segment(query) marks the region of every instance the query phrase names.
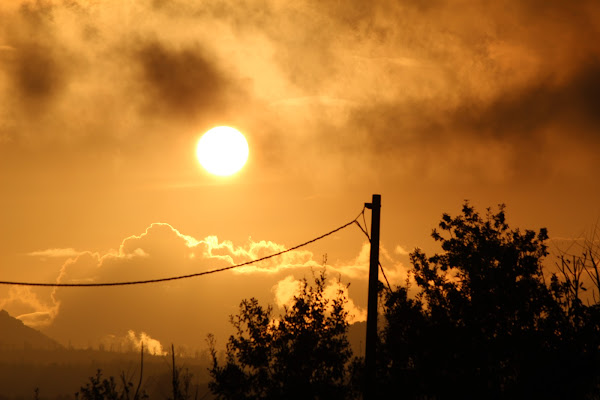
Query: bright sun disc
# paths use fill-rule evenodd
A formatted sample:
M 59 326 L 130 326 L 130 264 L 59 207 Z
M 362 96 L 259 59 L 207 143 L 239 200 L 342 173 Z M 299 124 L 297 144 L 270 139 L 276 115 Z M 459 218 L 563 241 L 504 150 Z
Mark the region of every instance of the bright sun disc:
M 198 159 L 201 165 L 210 173 L 221 176 L 226 176 L 234 174 L 244 166 L 248 158 L 249 150 L 248 144 L 243 134 L 233 128 L 225 126 L 220 126 L 211 129 L 204 134 L 198 142 L 196 153 Z

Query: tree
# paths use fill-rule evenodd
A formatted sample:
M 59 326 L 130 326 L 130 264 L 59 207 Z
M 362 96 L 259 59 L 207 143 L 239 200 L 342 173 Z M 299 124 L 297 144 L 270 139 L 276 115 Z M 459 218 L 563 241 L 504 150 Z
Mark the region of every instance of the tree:
M 315 286 L 310 286 L 306 279 L 302 280 L 299 294 L 294 296 L 292 306 L 284 308 L 284 314 L 277 320 L 272 319 L 272 307 L 263 308 L 255 298 L 241 301 L 239 314 L 230 317 L 237 334 L 231 336 L 227 344 L 225 365 L 221 366 L 217 358 L 213 338 L 209 339 L 212 357 L 212 366 L 209 370 L 212 380 L 208 385 L 218 399 L 341 399 L 349 397 L 348 372 L 351 351 L 346 335 L 348 326 L 347 313 L 343 307 L 346 301 L 341 290 L 332 301 L 324 296 L 326 279 L 323 273 L 315 278 Z
M 444 213 L 438 229 L 433 231 L 432 238 L 441 244 L 442 252 L 429 257 L 419 249 L 411 253 L 412 272 L 418 291 L 416 298 L 409 298 L 409 286 L 399 288 L 384 295 L 386 325 L 383 331 L 379 364 L 380 387 L 385 391 L 402 390 L 408 398 L 577 398 L 590 391 L 590 382 L 573 373 L 572 369 L 590 365 L 581 352 L 570 352 L 578 349 L 572 336 L 564 337 L 571 327 L 558 300 L 561 295 L 556 275 L 551 278 L 554 283 L 547 286 L 541 263 L 547 253 L 547 231 L 543 228 L 538 231 L 511 229 L 507 223 L 503 204 L 496 213 L 489 209 L 483 217 L 466 202 L 457 218 Z
M 147 399 L 148 395 L 142 387 L 144 360 L 144 347 L 142 342 L 140 350 L 140 374 L 139 381 L 134 391 L 134 384 L 126 377 L 124 372 L 121 373 L 120 378 L 121 383 L 120 388 L 113 376 L 106 378 L 102 378 L 102 371 L 98 369 L 96 375 L 89 378 L 89 382 L 84 386 L 80 388 L 80 391 L 75 393 L 75 397 L 77 400 L 81 397 L 82 400 L 138 400 Z M 39 394 L 36 388 L 36 397 Z
M 196 399 L 198 392 L 198 386 L 193 387 L 192 382 L 193 374 L 186 368 L 178 367 L 176 366 L 175 349 L 173 343 L 171 346 L 172 363 L 171 367 L 171 379 L 172 397 L 170 397 L 166 400 L 186 400 L 190 399 L 192 394 L 191 392 L 194 388 Z
M 85 400 L 129 400 L 146 399 L 148 397 L 145 391 L 134 390 L 134 386 L 132 382 L 127 379 L 123 373 L 121 376 L 121 388 L 117 383 L 114 377 L 104 378 L 103 379 L 101 370 L 99 369 L 95 376 L 90 377 L 90 381 L 85 386 L 81 387 L 79 392 L 75 393 L 75 398 Z
M 573 255 L 559 250 L 560 254 L 556 263 L 558 273 L 552 276 L 550 287 L 556 303 L 557 324 L 560 328 L 563 358 L 572 366 L 570 370 L 571 374 L 566 377 L 569 381 L 595 395 L 589 397 L 600 399 L 600 299 L 598 295 L 600 288 L 599 250 L 596 230 L 593 236 L 585 240 L 579 249 Z

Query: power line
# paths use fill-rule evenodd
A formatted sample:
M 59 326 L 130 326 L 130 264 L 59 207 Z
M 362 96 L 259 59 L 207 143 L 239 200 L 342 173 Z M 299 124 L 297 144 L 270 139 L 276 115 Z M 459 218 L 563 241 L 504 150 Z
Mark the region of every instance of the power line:
M 335 233 L 357 222 L 357 220 L 364 212 L 364 208 L 355 219 L 335 229 L 315 238 L 277 253 L 262 257 L 258 259 L 226 267 L 211 270 L 192 274 L 163 278 L 144 280 L 117 282 L 93 283 L 50 283 L 28 282 L 6 281 L 0 281 L 0 285 L 26 286 L 45 287 L 96 287 L 119 286 L 124 286 L 146 284 L 186 279 L 211 274 L 228 270 L 248 265 L 266 260 L 286 253 L 297 249 L 322 239 Z
M 379 263 L 379 267 L 385 279 L 387 286 L 388 289 L 391 294 L 393 291 L 386 275 L 382 265 L 380 261 Z
M 365 235 L 367 238 L 370 243 L 371 239 L 369 234 L 367 231 L 367 226 L 364 215 L 364 208 L 362 212 L 355 220 L 355 223 L 359 228 Z M 379 262 L 379 267 L 386 282 L 388 290 L 393 293 L 391 286 L 380 261 Z M 362 215 L 365 226 L 363 229 L 363 227 L 358 220 L 359 216 Z

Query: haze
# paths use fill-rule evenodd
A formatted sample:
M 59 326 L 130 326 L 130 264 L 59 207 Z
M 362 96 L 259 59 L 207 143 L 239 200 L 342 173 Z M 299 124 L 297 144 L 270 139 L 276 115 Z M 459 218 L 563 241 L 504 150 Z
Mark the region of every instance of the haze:
M 408 250 L 433 246 L 429 235 L 442 213 L 459 211 L 464 198 L 482 208 L 506 202 L 512 225 L 535 229 L 548 227 L 551 238 L 571 240 L 592 228 L 600 215 L 597 173 L 600 169 L 600 41 L 600 4 L 595 1 L 457 1 L 285 2 L 276 0 L 236 2 L 116 1 L 9 1 L 0 4 L 0 279 L 43 282 L 99 282 L 148 279 L 192 273 L 246 261 L 290 247 L 328 231 L 353 219 L 375 192 L 382 194 L 382 263 L 392 284 L 405 282 Z M 252 267 L 173 283 L 121 288 L 40 289 L 0 286 L 0 308 L 62 343 L 82 347 L 146 335 L 163 347 L 173 343 L 201 349 L 209 331 L 224 345 L 231 328 L 227 320 L 244 297 L 280 306 L 289 301 L 298 281 L 326 263 L 331 279 L 331 290 L 347 285 L 355 321 L 365 320 L 368 250 L 366 238 L 357 228 L 348 228 L 308 247 Z M 207 174 L 196 162 L 195 144 L 202 133 L 217 125 L 234 126 L 246 134 L 252 154 L 247 166 L 227 181 Z

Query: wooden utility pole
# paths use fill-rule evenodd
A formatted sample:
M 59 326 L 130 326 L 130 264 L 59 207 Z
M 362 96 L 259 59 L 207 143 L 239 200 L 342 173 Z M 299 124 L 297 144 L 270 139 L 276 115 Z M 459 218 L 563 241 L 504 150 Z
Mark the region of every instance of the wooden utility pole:
M 377 331 L 378 295 L 379 248 L 380 240 L 380 219 L 381 195 L 373 194 L 372 203 L 365 203 L 365 206 L 372 211 L 371 225 L 370 250 L 369 285 L 368 286 L 368 305 L 365 358 L 365 378 L 364 400 L 371 400 L 375 398 L 376 374 L 376 353 Z

